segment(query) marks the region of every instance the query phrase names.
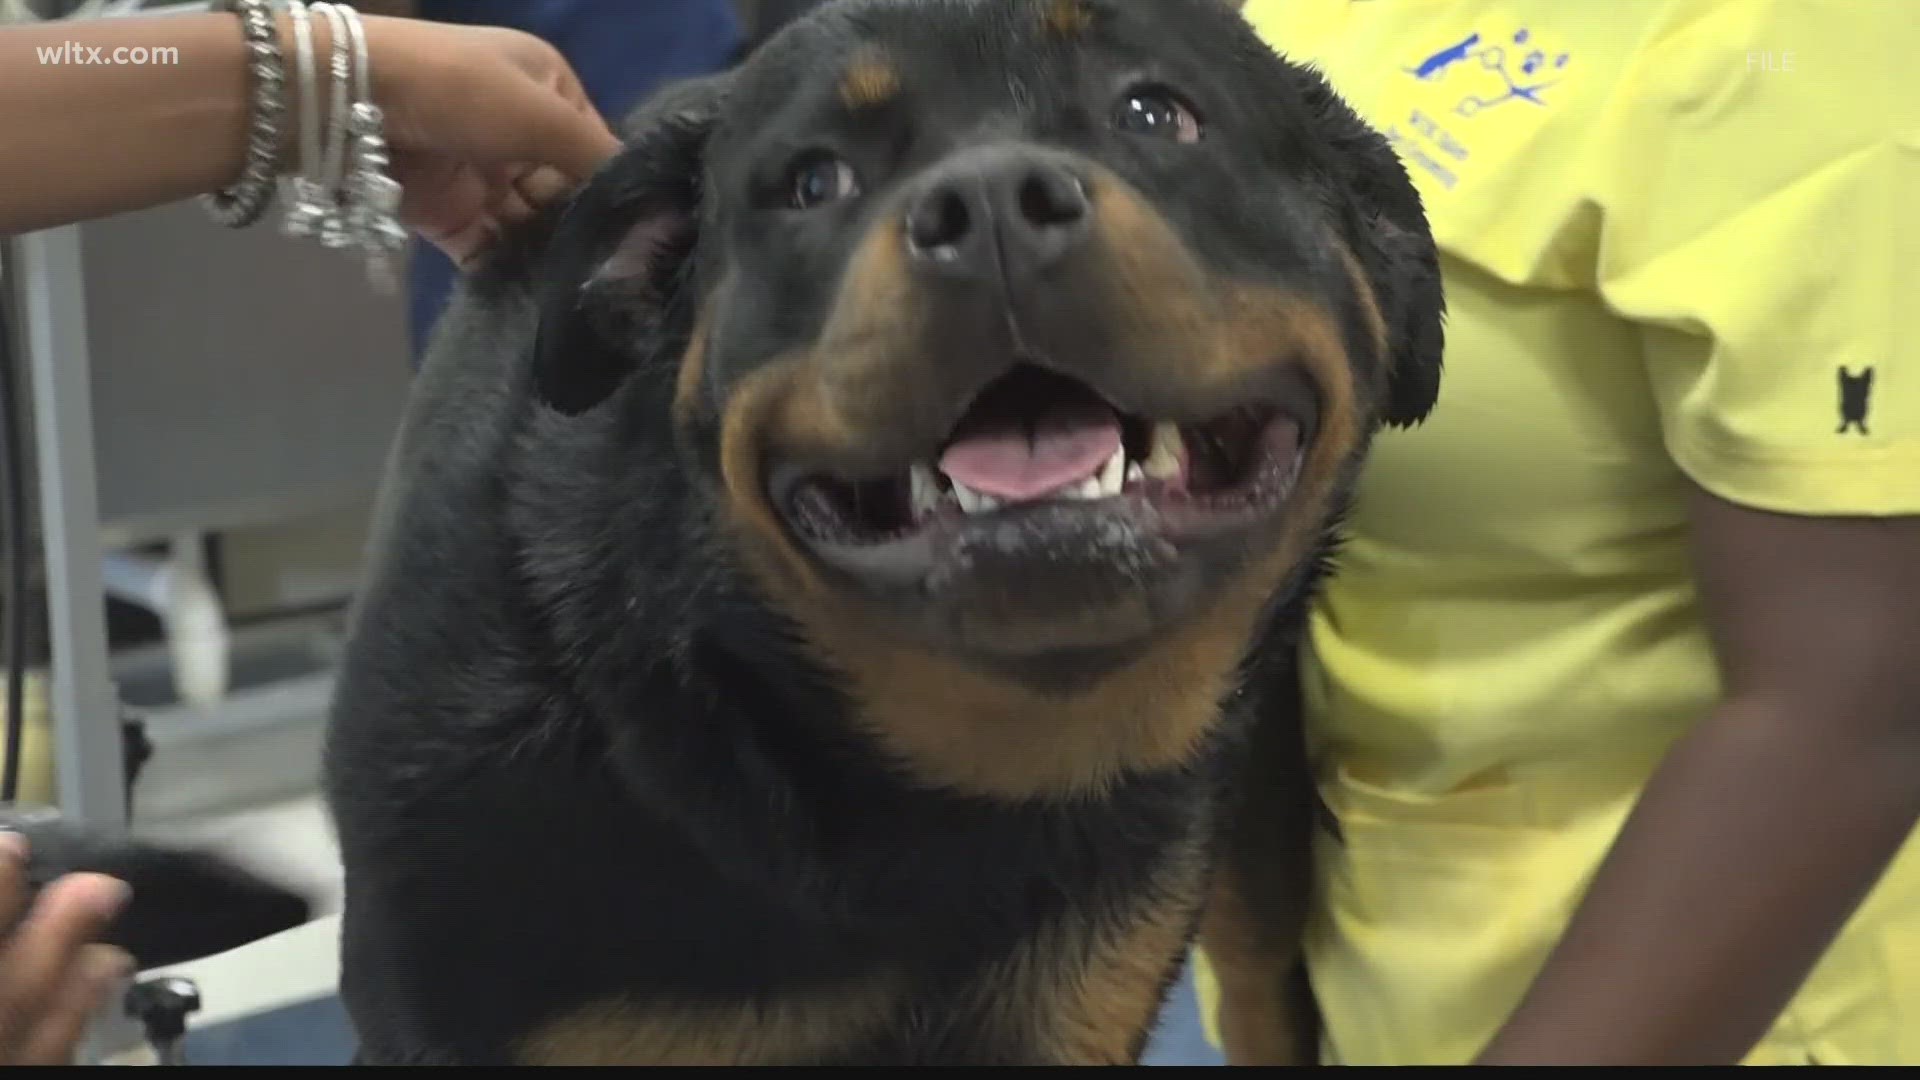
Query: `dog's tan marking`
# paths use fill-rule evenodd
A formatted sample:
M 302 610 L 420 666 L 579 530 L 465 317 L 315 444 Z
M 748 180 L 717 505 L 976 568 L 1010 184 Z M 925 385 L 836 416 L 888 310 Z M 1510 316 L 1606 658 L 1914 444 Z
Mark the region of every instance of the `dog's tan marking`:
M 1238 1066 L 1311 1065 L 1315 1060 L 1313 1003 L 1299 980 L 1300 949 L 1298 935 L 1277 935 L 1273 915 L 1249 910 L 1247 890 L 1241 887 L 1230 864 L 1217 867 L 1200 938 L 1219 991 L 1215 1017 L 1228 1064 Z
M 519 1064 L 541 1066 L 695 1066 L 804 1064 L 819 1061 L 881 1031 L 902 996 L 900 981 L 884 979 L 831 989 L 771 995 L 759 1002 L 715 1004 L 710 1006 L 656 1005 L 613 999 L 586 1007 L 543 1026 L 521 1046 Z
M 1389 361 L 1389 333 L 1372 287 L 1365 272 L 1350 247 L 1336 238 L 1333 246 L 1349 278 L 1356 297 L 1362 306 L 1362 315 L 1367 324 L 1370 340 L 1377 358 L 1384 364 Z
M 704 407 L 701 398 L 706 372 L 705 368 L 707 341 L 710 331 L 709 313 L 703 310 L 696 320 L 691 335 L 688 349 L 683 355 L 677 372 L 673 408 L 674 422 L 679 425 L 691 424 Z
M 835 602 L 824 590 L 816 564 L 796 546 L 769 500 L 765 464 L 773 448 L 830 450 L 859 442 L 861 429 L 848 418 L 885 416 L 891 367 L 901 342 L 915 340 L 920 332 L 918 299 L 909 287 L 900 225 L 876 228 L 851 260 L 841 292 L 864 301 L 839 304 L 821 340 L 854 343 L 865 346 L 835 349 L 831 365 L 805 353 L 781 357 L 753 372 L 732 389 L 722 409 L 721 460 L 731 519 L 747 542 L 749 562 L 771 594 L 769 598 L 791 616 L 831 609 Z M 682 367 L 683 392 L 688 368 Z
M 1171 853 L 1173 861 L 1117 922 L 1098 923 L 1083 913 L 1037 932 L 1010 961 L 991 970 L 981 984 L 983 994 L 993 994 L 995 1027 L 1013 1034 L 1015 1043 L 1033 1046 L 1038 1063 L 1060 1065 L 1133 1065 L 1157 1018 L 1170 975 L 1178 969 L 1193 938 L 1195 919 L 1204 897 L 1205 856 L 1197 842 Z
M 1084 0 L 1043 0 L 1045 6 L 1042 16 L 1043 24 L 1051 32 L 1062 37 L 1074 37 L 1085 31 L 1092 23 L 1092 13 Z
M 847 108 L 857 110 L 872 108 L 886 104 L 898 93 L 901 85 L 900 73 L 887 57 L 872 48 L 858 54 L 842 75 L 839 87 L 840 99 Z

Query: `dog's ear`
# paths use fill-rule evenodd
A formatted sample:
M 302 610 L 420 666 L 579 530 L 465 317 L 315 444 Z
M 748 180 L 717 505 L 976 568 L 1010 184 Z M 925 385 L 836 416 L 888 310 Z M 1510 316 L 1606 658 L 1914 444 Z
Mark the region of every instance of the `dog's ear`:
M 1333 200 L 1357 203 L 1357 235 L 1351 238 L 1356 258 L 1367 275 L 1389 337 L 1389 366 L 1384 375 L 1381 417 L 1389 426 L 1410 427 L 1424 420 L 1438 399 L 1443 361 L 1445 304 L 1437 250 L 1420 195 L 1388 139 L 1365 122 L 1318 73 L 1305 68 L 1297 70 L 1307 102 L 1332 150 L 1329 182 L 1337 189 Z
M 576 193 L 560 217 L 539 267 L 538 318 L 532 373 L 533 391 L 543 404 L 568 416 L 586 412 L 612 395 L 670 326 L 687 277 L 700 219 L 705 145 L 726 92 L 729 76 L 725 73 L 679 83 L 664 89 L 621 125 L 626 146 Z
M 1409 182 L 1406 186 L 1414 207 L 1411 228 L 1406 213 L 1378 212 L 1370 223 L 1370 235 L 1379 254 L 1379 264 L 1389 284 L 1384 289 L 1376 284 L 1375 295 L 1390 338 L 1391 365 L 1387 373 L 1383 419 L 1390 426 L 1409 427 L 1422 423 L 1437 402 L 1443 367 L 1445 306 L 1436 248 L 1418 205 L 1418 196 Z
M 260 875 L 219 854 L 98 836 L 48 815 L 29 815 L 11 811 L 0 815 L 0 828 L 25 834 L 29 844 L 28 881 L 35 892 L 68 873 L 83 872 L 106 874 L 123 882 L 131 888 L 131 900 L 106 931 L 105 942 L 124 949 L 142 970 L 179 964 L 215 955 L 305 924 L 314 913 L 308 896 Z

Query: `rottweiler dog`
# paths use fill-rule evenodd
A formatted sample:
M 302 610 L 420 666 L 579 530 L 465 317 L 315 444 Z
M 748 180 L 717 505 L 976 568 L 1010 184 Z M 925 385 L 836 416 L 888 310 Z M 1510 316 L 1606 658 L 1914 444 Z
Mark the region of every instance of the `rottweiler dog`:
M 627 148 L 565 206 L 514 237 L 471 274 L 430 352 L 396 448 L 327 745 L 326 784 L 346 863 L 342 990 L 368 1064 L 1133 1064 L 1197 934 L 1222 970 L 1235 1061 L 1305 1061 L 1314 1044 L 1295 969 L 1315 803 L 1294 706 L 1291 646 L 1362 454 L 1379 425 L 1417 423 L 1436 398 L 1443 326 L 1435 254 L 1417 195 L 1393 153 L 1316 75 L 1275 55 L 1222 0 L 845 0 L 794 21 L 732 71 L 666 89 L 625 124 Z

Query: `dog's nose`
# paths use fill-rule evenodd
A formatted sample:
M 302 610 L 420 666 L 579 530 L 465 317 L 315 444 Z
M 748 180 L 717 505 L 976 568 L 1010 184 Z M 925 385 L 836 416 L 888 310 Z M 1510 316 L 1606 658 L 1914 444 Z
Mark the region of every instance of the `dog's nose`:
M 1093 210 L 1085 185 L 1069 161 L 1042 151 L 994 149 L 967 152 L 938 167 L 909 202 L 905 227 L 907 247 L 917 263 L 930 271 L 961 279 L 986 279 L 1004 273 L 1015 279 L 1047 266 L 1073 250 L 1090 231 Z

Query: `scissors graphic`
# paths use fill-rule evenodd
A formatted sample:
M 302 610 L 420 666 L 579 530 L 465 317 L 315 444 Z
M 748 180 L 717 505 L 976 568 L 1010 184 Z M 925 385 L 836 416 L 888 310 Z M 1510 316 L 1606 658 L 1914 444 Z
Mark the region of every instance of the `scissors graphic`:
M 1508 68 L 1504 46 L 1492 45 L 1474 52 L 1483 68 L 1498 75 L 1506 87 L 1506 93 L 1489 98 L 1469 94 L 1456 105 L 1454 112 L 1463 117 L 1471 117 L 1488 108 L 1509 100 L 1520 99 L 1541 106 L 1545 104 L 1538 93 L 1558 83 L 1558 78 L 1522 85 Z M 1548 65 L 1547 55 L 1538 49 L 1527 52 L 1520 65 L 1520 75 L 1529 79 Z M 1552 61 L 1552 68 L 1558 70 L 1567 64 L 1570 56 L 1562 54 Z M 1526 32 L 1522 31 L 1514 36 L 1517 43 L 1526 42 Z

